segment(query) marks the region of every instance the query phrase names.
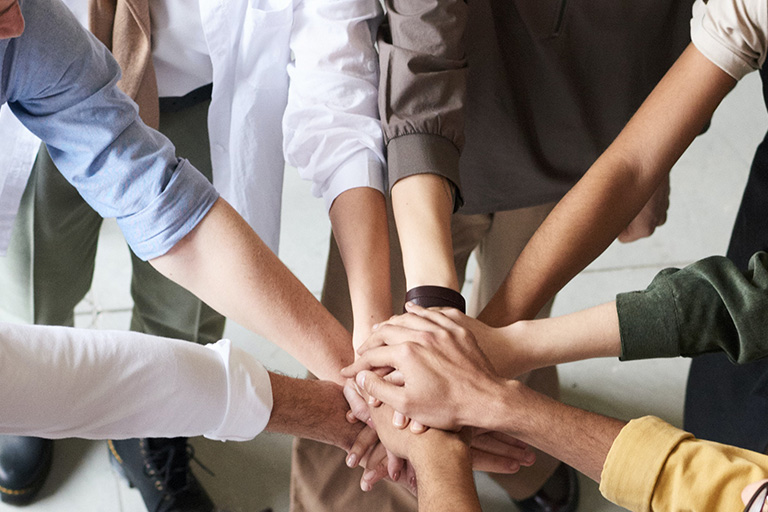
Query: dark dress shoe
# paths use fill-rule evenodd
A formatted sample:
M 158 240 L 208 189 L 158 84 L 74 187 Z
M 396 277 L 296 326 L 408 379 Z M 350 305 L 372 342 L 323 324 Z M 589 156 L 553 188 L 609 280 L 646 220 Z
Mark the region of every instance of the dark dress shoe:
M 108 441 L 111 462 L 120 474 L 126 478 L 130 486 L 138 488 L 149 512 L 213 512 L 215 507 L 211 499 L 189 468 L 189 462 L 193 457 L 191 448 L 187 444 L 187 438 L 175 438 L 171 439 L 135 439 Z
M 43 485 L 51 467 L 53 447 L 53 441 L 34 437 L 14 436 L 0 436 L 0 499 L 7 504 L 16 505 L 25 505 L 31 503 Z
M 520 512 L 576 512 L 579 500 L 579 485 L 576 471 L 568 465 L 561 463 L 553 474 L 536 494 L 524 500 L 513 500 Z

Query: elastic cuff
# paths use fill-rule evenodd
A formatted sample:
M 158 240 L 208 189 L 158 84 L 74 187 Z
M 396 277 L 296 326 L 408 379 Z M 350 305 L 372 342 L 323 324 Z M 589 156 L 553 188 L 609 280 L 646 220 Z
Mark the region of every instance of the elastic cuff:
M 464 204 L 461 189 L 459 173 L 459 149 L 448 139 L 438 135 L 418 133 L 398 137 L 390 140 L 387 146 L 389 173 L 389 185 L 390 191 L 396 182 L 409 176 L 420 174 L 436 174 L 448 180 L 452 184 L 454 200 L 454 212 Z
M 679 333 L 676 318 L 676 306 L 672 291 L 666 282 L 666 276 L 658 275 L 647 290 L 617 294 L 616 301 L 621 341 L 621 360 L 631 360 L 680 356 Z

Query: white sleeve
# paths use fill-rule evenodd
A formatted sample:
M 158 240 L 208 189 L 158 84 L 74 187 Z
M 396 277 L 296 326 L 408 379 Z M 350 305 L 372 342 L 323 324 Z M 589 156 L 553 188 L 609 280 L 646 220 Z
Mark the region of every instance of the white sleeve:
M 206 347 L 187 342 L 122 331 L 106 331 L 37 326 L 25 326 L 0 323 L 0 412 L 0 433 L 37 436 L 51 438 L 78 437 L 90 439 L 148 437 L 206 436 L 215 439 L 245 440 L 253 438 L 265 427 L 271 413 L 272 401 L 271 386 L 268 374 L 260 364 L 225 340 Z
M 369 187 L 384 191 L 385 158 L 383 151 L 383 136 L 377 112 L 378 59 L 373 42 L 373 34 L 383 14 L 378 0 L 298 0 L 294 10 L 294 23 L 291 36 L 291 49 L 295 58 L 288 68 L 290 83 L 288 101 L 283 120 L 284 150 L 286 161 L 297 168 L 304 179 L 313 180 L 313 195 L 322 196 L 328 209 L 339 194 L 352 188 Z
M 762 67 L 768 51 L 768 2 L 764 0 L 709 0 L 705 5 L 701 0 L 697 0 L 691 22 L 691 40 L 698 50 L 712 62 L 736 80 L 739 80 L 748 73 Z

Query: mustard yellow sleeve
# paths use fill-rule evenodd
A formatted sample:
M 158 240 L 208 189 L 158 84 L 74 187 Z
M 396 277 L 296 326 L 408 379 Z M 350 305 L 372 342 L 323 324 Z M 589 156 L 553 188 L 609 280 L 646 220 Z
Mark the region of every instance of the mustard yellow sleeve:
M 609 500 L 632 511 L 678 512 L 687 511 L 739 511 L 743 506 L 740 496 L 743 489 L 748 484 L 768 477 L 768 456 L 731 446 L 696 439 L 690 434 L 674 427 L 657 418 L 649 416 L 632 421 L 624 427 L 614 442 L 606 459 L 601 477 L 600 491 Z

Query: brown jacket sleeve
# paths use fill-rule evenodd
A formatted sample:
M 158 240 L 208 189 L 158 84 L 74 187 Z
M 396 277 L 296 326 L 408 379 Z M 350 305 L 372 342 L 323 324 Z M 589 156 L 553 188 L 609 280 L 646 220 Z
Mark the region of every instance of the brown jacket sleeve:
M 386 0 L 388 22 L 380 30 L 378 43 L 380 52 L 381 74 L 379 104 L 388 156 L 390 189 L 399 179 L 415 174 L 432 173 L 445 177 L 453 184 L 456 192 L 456 208 L 462 204 L 459 176 L 459 157 L 464 141 L 464 118 L 463 111 L 466 86 L 466 63 L 463 39 L 467 16 L 466 0 Z

